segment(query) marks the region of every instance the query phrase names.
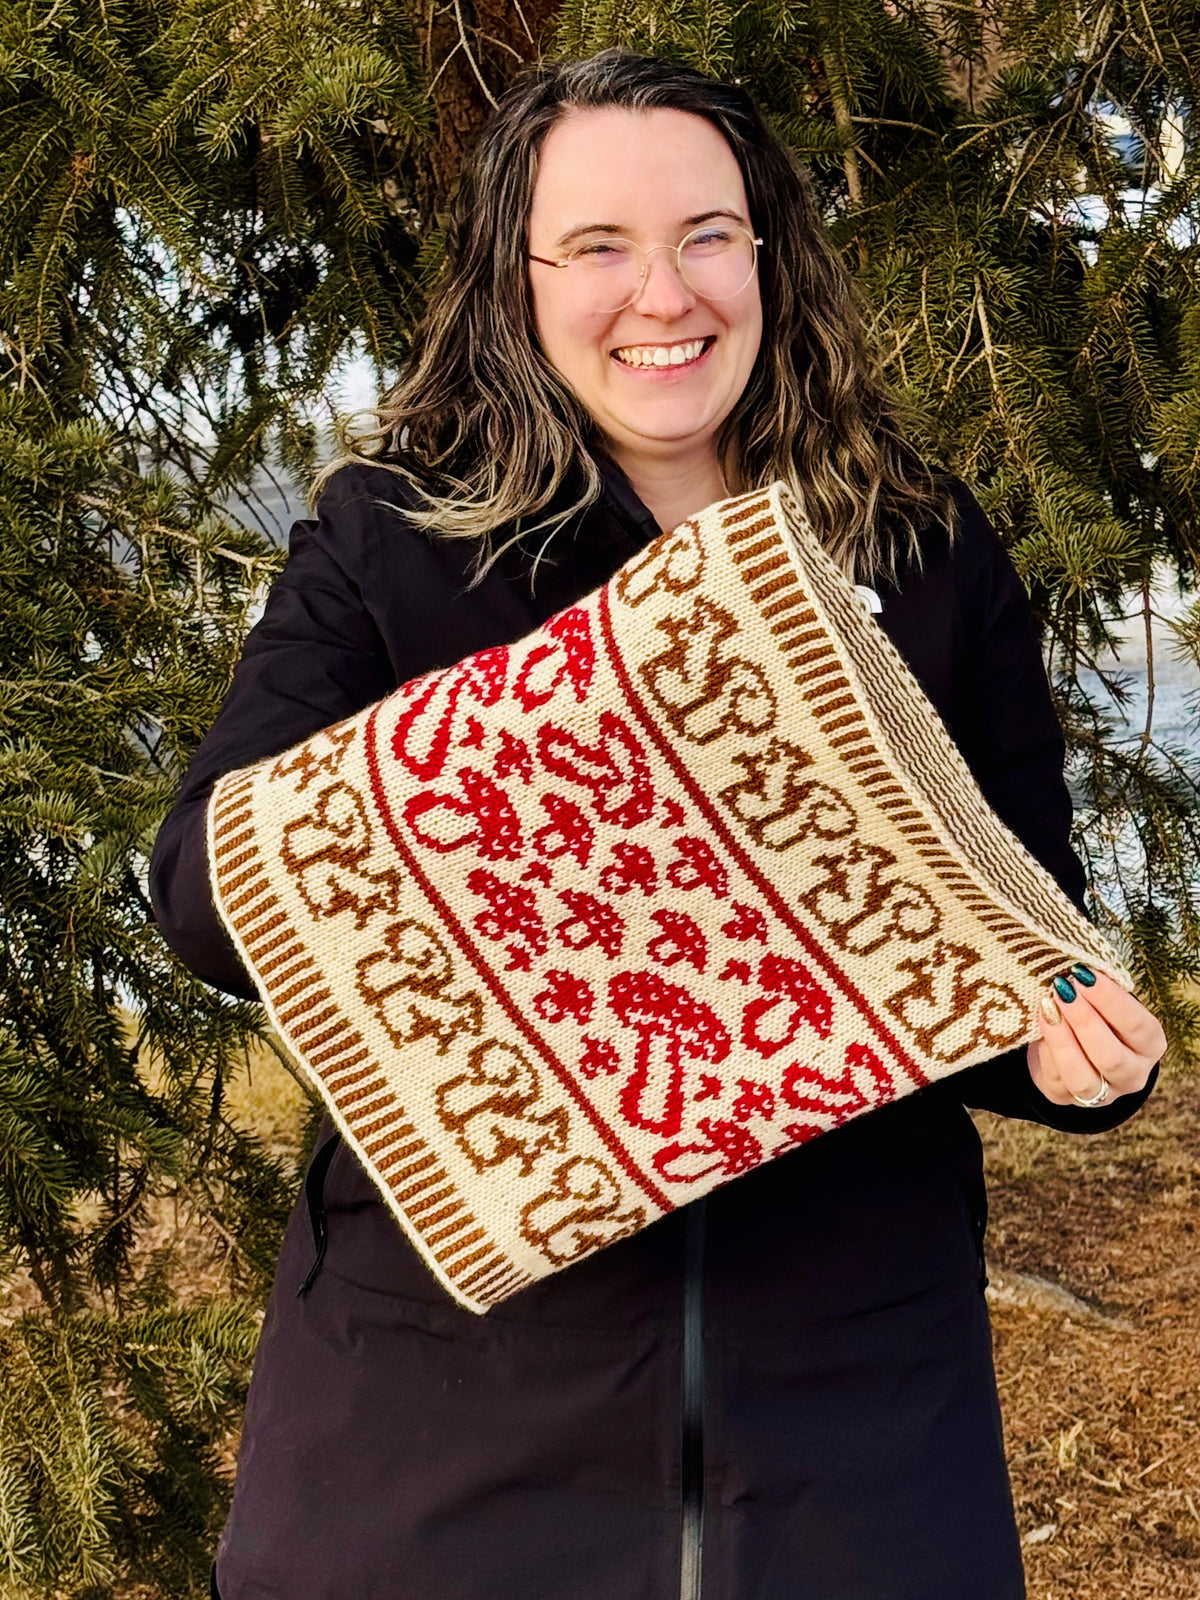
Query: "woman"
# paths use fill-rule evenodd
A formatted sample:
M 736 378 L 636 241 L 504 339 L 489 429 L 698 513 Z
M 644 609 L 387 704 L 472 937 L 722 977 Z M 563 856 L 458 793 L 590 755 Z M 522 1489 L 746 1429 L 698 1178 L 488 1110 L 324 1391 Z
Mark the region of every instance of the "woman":
M 453 1305 L 407 1244 L 348 1151 L 326 1129 L 287 1233 L 251 1388 L 233 1507 L 214 1574 L 225 1600 L 534 1600 L 893 1600 L 1007 1600 L 1023 1592 L 982 1293 L 985 1212 L 980 1147 L 963 1102 L 1077 1131 L 1114 1127 L 1143 1102 L 1163 1040 L 1157 1024 L 1134 999 L 1082 969 L 1037 1042 L 847 1125 L 507 1301 L 483 1319 Z M 837 560 L 883 599 L 879 618 L 947 723 L 992 805 L 1078 902 L 1083 876 L 1070 848 L 1062 746 L 1024 593 L 996 536 L 962 486 L 938 487 L 906 444 L 869 361 L 849 284 L 822 235 L 807 188 L 742 91 L 664 62 L 613 52 L 523 76 L 487 127 L 460 189 L 447 264 L 403 379 L 353 460 L 328 476 L 317 521 L 296 526 L 290 556 L 156 846 L 152 886 L 163 931 L 195 972 L 235 994 L 251 992 L 208 899 L 203 808 L 218 774 L 278 752 L 420 675 L 492 644 L 514 641 L 601 583 L 657 534 L 720 497 L 785 477 Z

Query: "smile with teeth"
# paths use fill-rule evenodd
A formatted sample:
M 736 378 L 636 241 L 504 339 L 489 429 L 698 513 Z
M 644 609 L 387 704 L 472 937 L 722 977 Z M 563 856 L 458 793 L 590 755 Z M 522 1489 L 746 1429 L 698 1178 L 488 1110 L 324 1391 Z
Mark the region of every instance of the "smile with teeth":
M 612 352 L 615 358 L 623 364 L 633 367 L 649 367 L 680 366 L 699 358 L 711 341 L 710 337 L 669 345 L 620 347 Z

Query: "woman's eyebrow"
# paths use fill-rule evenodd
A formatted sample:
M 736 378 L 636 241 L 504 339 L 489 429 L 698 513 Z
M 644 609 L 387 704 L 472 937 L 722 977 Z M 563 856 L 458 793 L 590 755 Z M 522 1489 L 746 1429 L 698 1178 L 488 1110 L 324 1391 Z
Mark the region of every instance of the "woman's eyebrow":
M 555 246 L 561 248 L 580 236 L 590 233 L 602 233 L 611 235 L 626 236 L 623 225 L 612 223 L 596 223 L 576 226 L 568 230 L 555 241 Z M 678 226 L 685 229 L 694 227 L 714 218 L 726 217 L 746 227 L 746 221 L 740 214 L 726 209 L 714 209 L 683 219 Z

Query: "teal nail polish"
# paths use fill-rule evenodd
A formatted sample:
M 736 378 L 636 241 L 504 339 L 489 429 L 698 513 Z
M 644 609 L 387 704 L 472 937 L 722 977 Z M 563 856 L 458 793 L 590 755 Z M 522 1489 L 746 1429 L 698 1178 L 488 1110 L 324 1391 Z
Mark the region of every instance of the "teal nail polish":
M 1095 975 L 1090 968 L 1081 963 L 1076 963 L 1071 970 L 1075 978 L 1086 987 L 1091 988 L 1096 982 Z
M 1066 976 L 1056 975 L 1053 980 L 1053 987 L 1061 1000 L 1068 1003 L 1076 999 L 1076 990 Z

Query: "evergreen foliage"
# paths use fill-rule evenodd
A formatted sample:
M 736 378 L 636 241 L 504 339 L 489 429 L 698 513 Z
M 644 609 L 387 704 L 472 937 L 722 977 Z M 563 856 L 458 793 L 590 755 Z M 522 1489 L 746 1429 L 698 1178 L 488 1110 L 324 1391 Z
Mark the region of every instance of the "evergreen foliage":
M 15 1280 L 10 1305 L 26 1314 L 0 1335 L 0 1592 L 48 1594 L 96 1584 L 120 1562 L 143 1577 L 194 1568 L 220 1522 L 216 1452 L 243 1389 L 256 1305 L 269 1278 L 295 1175 L 224 1115 L 220 1094 L 259 1019 L 255 1007 L 224 1002 L 179 968 L 151 927 L 144 883 L 146 855 L 183 757 L 212 715 L 267 564 L 255 538 L 202 514 L 176 484 L 121 460 L 112 431 L 92 421 L 57 422 L 41 394 L 0 396 L 0 982 L 0 1263 Z M 186 1267 L 169 1247 L 152 1248 L 155 1215 L 170 1201 L 231 1242 L 224 1301 L 174 1303 Z M 178 1393 L 150 1373 L 155 1361 L 178 1377 Z M 163 1593 L 187 1593 L 173 1578 Z
M 136 1572 L 148 1592 L 174 1597 L 202 1591 L 196 1575 L 206 1571 L 224 1507 L 222 1452 L 244 1397 L 244 1372 L 257 1339 L 259 1320 L 244 1303 L 228 1301 L 188 1311 L 168 1306 L 139 1308 L 122 1317 L 80 1311 L 56 1320 L 29 1313 L 0 1330 L 0 1367 L 7 1381 L 0 1402 L 0 1549 L 6 1594 L 102 1596 L 113 1592 L 113 1583 Z
M 245 629 L 279 558 L 255 486 L 277 466 L 301 481 L 315 461 L 317 402 L 336 363 L 354 348 L 394 371 L 439 255 L 439 222 L 463 145 L 522 60 L 628 43 L 742 79 L 813 172 L 827 216 L 875 311 L 889 369 L 931 454 L 970 482 L 1008 539 L 1042 621 L 1060 709 L 1071 740 L 1081 848 L 1097 886 L 1095 911 L 1125 938 L 1146 990 L 1183 1049 L 1200 1022 L 1177 981 L 1200 970 L 1200 775 L 1194 755 L 1122 724 L 1094 669 L 1129 608 L 1149 610 L 1156 573 L 1193 589 L 1200 543 L 1200 302 L 1195 245 L 1200 168 L 1191 135 L 1200 24 L 1172 1 L 997 0 L 983 9 L 930 0 L 476 0 L 437 6 L 405 0 L 11 0 L 0 18 L 0 1260 L 13 1287 L 0 1317 L 0 1596 L 201 1595 L 229 1481 L 229 1450 L 261 1304 L 297 1175 L 230 1120 L 222 1091 L 262 1021 L 257 1009 L 213 995 L 174 962 L 149 924 L 145 856 L 188 753 L 213 717 Z M 149 1222 L 171 1196 L 226 1246 L 221 1292 L 200 1296 Z M 1177 649 L 1200 662 L 1200 604 L 1174 625 Z

